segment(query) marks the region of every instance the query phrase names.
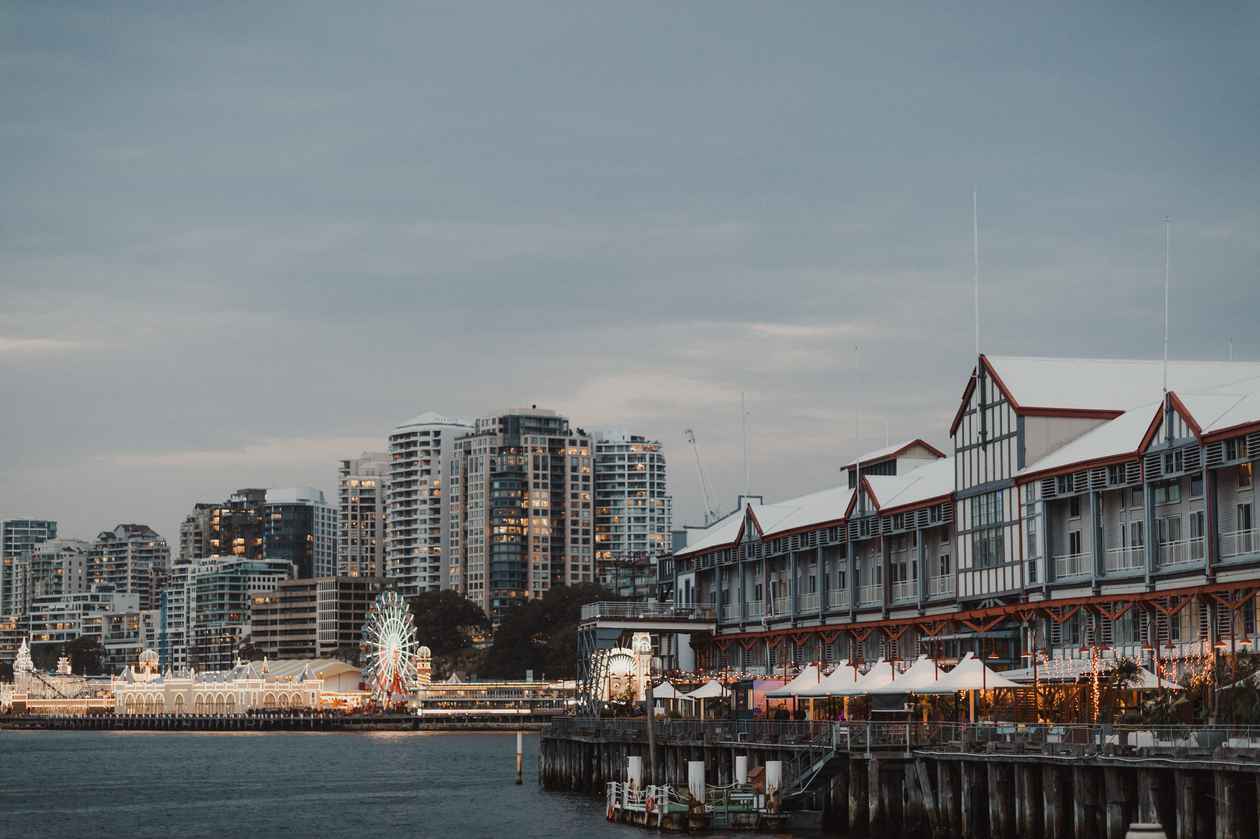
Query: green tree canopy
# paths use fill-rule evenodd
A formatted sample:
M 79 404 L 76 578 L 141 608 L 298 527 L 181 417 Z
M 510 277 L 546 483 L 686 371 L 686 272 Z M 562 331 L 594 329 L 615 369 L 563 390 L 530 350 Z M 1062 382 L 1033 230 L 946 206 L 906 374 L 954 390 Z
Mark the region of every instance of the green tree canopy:
M 86 675 L 101 675 L 103 670 L 105 653 L 104 647 L 98 639 L 86 636 L 77 638 L 69 642 L 65 646 L 63 654 L 70 659 L 72 673 Z
M 569 587 L 552 587 L 541 600 L 530 599 L 506 610 L 484 662 L 483 675 L 492 678 L 519 679 L 524 677 L 526 670 L 533 670 L 536 678 L 574 678 L 576 674 L 576 640 L 582 605 L 593 602 L 619 599 L 596 584 L 585 583 Z
M 458 653 L 470 647 L 476 637 L 486 632 L 491 625 L 481 608 L 455 591 L 444 590 L 423 593 L 410 599 L 409 605 L 414 617 L 418 643 L 429 647 L 434 657 L 447 657 Z

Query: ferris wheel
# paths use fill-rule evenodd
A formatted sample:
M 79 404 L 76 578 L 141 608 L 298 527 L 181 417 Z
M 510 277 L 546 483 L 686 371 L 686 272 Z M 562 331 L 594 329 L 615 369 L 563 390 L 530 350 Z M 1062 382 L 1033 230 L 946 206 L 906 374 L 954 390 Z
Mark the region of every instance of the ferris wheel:
M 404 598 L 395 591 L 385 591 L 378 595 L 367 615 L 362 631 L 361 650 L 363 654 L 363 678 L 375 699 L 383 705 L 390 705 L 395 695 L 409 695 L 414 693 L 420 684 L 415 662 L 419 649 L 412 614 Z

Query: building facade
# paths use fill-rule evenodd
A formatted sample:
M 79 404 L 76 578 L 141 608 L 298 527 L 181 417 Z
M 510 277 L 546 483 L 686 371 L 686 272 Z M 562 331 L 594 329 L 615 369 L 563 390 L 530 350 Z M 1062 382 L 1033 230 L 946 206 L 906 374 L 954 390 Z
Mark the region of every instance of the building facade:
M 18 583 L 18 561 L 29 557 L 34 546 L 57 536 L 57 522 L 49 520 L 12 519 L 0 521 L 0 615 L 18 614 L 20 589 Z
M 212 522 L 220 505 L 206 502 L 199 502 L 181 524 L 179 535 L 179 545 L 177 559 L 183 563 L 188 563 L 195 559 L 200 559 L 218 552 L 211 544 Z
M 223 503 L 210 508 L 208 550 L 200 559 L 210 556 L 234 556 L 254 559 L 265 556 L 265 537 L 267 522 L 265 489 L 253 488 L 237 490 Z M 192 515 L 195 519 L 200 515 L 202 505 L 198 504 Z
M 328 504 L 322 491 L 314 488 L 303 487 L 287 489 L 269 489 L 266 493 L 264 539 L 264 555 L 267 559 L 288 561 L 293 564 L 297 578 L 309 578 L 334 575 L 336 571 L 337 527 L 337 511 Z
M 449 466 L 456 438 L 473 430 L 467 422 L 428 411 L 400 425 L 389 435 L 389 477 L 385 504 L 386 518 L 385 576 L 405 597 L 449 587 L 448 567 L 450 554 L 450 496 L 447 485 Z
M 386 587 L 384 578 L 362 577 L 327 577 L 315 579 L 298 579 L 281 582 L 273 591 L 255 593 L 251 599 L 250 640 L 255 649 L 270 658 L 356 658 L 364 621 L 374 599 Z
M 120 593 L 138 595 L 140 609 L 156 609 L 159 594 L 165 582 L 170 560 L 170 554 L 166 541 L 145 524 L 120 524 L 112 530 L 100 532 L 91 550 L 88 571 L 90 585 L 107 586 Z
M 553 586 L 594 581 L 592 438 L 552 411 L 530 408 L 476 420 L 475 431 L 456 440 L 450 468 L 450 506 L 451 586 L 482 607 L 492 619 L 521 598 L 542 597 Z
M 671 550 L 672 500 L 668 493 L 665 455 L 659 442 L 623 432 L 605 432 L 594 435 L 594 554 L 598 579 L 605 587 L 612 588 L 630 573 L 618 566 L 634 566 L 645 561 L 650 562 L 654 573 L 656 560 Z
M 341 460 L 338 472 L 339 494 L 337 575 L 377 577 L 384 575 L 386 546 L 386 498 L 390 469 L 389 455 L 383 452 L 365 452 L 357 458 Z
M 114 592 L 109 586 L 94 586 L 88 591 L 39 596 L 32 599 L 29 613 L 30 641 L 33 650 L 52 645 L 63 645 L 82 636 L 101 640 L 104 636 L 105 616 L 112 613 L 139 611 L 139 594 Z
M 1260 458 L 1260 364 L 1172 362 L 1165 373 L 1159 362 L 981 356 L 967 383 L 950 429 L 953 455 L 947 458 L 919 440 L 850 463 L 848 485 L 773 505 L 747 505 L 740 516 L 721 521 L 674 556 L 676 581 L 689 574 L 695 581 L 697 605 L 713 609 L 718 629 L 710 654 L 712 665 L 769 670 L 807 660 L 868 660 L 925 653 L 950 658 L 971 650 L 1002 666 L 1019 666 L 1030 658 L 1123 653 L 1142 660 L 1202 655 L 1221 645 L 1248 643 L 1256 630 L 1256 595 L 1260 581 L 1260 535 L 1255 522 L 1254 473 Z
M 251 605 L 254 594 L 273 590 L 293 573 L 291 563 L 281 560 L 212 556 L 180 568 L 160 608 L 162 627 L 159 634 L 167 646 L 167 657 L 172 667 L 186 666 L 200 670 L 226 670 L 232 665 L 249 630 Z

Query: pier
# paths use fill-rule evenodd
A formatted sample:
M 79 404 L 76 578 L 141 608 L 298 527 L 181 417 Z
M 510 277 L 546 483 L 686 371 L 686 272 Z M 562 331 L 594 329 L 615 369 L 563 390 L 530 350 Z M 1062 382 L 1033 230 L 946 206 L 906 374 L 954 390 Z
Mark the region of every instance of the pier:
M 818 827 L 847 836 L 1007 839 L 1041 836 L 1051 839 L 1122 839 L 1135 823 L 1158 824 L 1169 839 L 1242 839 L 1254 836 L 1260 817 L 1260 727 L 1137 727 L 1072 725 L 864 723 L 792 721 L 659 721 L 654 724 L 654 750 L 649 753 L 646 719 L 557 719 L 542 732 L 539 776 L 544 788 L 605 796 L 607 782 L 624 782 L 629 757 L 641 758 L 643 785 L 668 785 L 687 790 L 690 764 L 703 761 L 705 782 L 714 787 L 735 783 L 742 757 L 751 772 L 776 760 L 782 766 L 782 798 L 796 825 Z
M 358 715 L 307 713 L 228 714 L 163 714 L 35 715 L 0 717 L 0 730 L 84 730 L 201 732 L 326 731 L 360 732 L 377 731 L 450 731 L 487 732 L 541 731 L 549 718 L 545 716 L 515 716 L 498 718 L 485 716 L 427 718 L 405 714 L 366 714 Z

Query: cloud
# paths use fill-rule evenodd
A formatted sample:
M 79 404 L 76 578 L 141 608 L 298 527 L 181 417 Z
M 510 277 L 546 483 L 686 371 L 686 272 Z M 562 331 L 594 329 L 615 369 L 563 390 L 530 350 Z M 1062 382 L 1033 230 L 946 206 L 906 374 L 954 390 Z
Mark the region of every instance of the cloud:
M 116 452 L 98 456 L 99 460 L 121 467 L 147 467 L 151 466 L 196 468 L 209 467 L 220 469 L 235 467 L 264 468 L 283 466 L 302 466 L 317 463 L 325 464 L 326 472 L 339 459 L 356 456 L 363 451 L 379 451 L 385 447 L 386 439 L 384 435 L 378 437 L 305 437 L 258 440 L 234 447 L 189 449 L 181 450 Z
M 75 340 L 38 337 L 20 337 L 0 336 L 0 355 L 37 355 L 58 354 L 77 351 L 88 347 L 87 343 Z

